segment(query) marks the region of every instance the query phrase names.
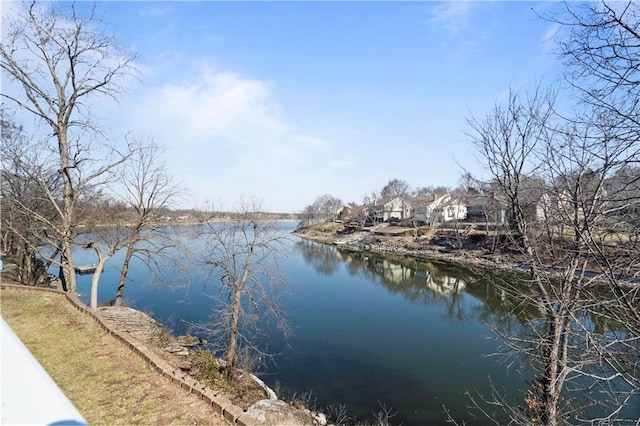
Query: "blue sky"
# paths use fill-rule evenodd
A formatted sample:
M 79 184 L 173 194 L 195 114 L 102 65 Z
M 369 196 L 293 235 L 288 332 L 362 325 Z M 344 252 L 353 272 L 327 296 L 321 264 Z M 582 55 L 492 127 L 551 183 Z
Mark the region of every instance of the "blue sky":
M 95 113 L 113 133 L 149 135 L 166 148 L 167 162 L 173 175 L 191 190 L 184 207 L 203 207 L 207 201 L 222 209 L 232 209 L 241 197 L 261 197 L 266 210 L 298 212 L 326 192 L 347 201 L 361 202 L 363 194 L 380 189 L 391 178 L 405 179 L 412 186 L 457 186 L 462 171 L 461 165 L 478 174 L 483 174 L 466 140 L 466 118 L 472 114 L 481 118 L 510 86 L 530 88 L 539 81 L 552 82 L 559 77 L 560 63 L 552 54 L 553 45 L 548 38 L 557 28 L 535 15 L 548 13 L 561 4 L 550 2 L 121 2 L 97 3 L 109 31 L 125 46 L 138 52 L 137 64 L 142 73 L 140 81 L 131 81 L 119 104 L 99 104 Z

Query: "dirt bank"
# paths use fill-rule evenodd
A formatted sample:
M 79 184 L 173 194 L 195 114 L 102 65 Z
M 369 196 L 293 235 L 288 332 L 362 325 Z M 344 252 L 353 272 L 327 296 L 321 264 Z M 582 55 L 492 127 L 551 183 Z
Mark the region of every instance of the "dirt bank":
M 375 227 L 363 228 L 349 227 L 336 221 L 296 230 L 293 234 L 306 239 L 353 250 L 400 256 L 405 256 L 421 259 L 441 260 L 468 266 L 473 265 L 494 269 L 527 273 L 531 269 L 525 256 L 512 249 L 505 239 L 497 239 L 492 235 L 475 229 L 473 224 L 461 225 L 459 229 L 435 228 L 420 228 L 416 231 L 412 228 L 382 224 Z M 543 272 L 549 276 L 563 276 L 564 269 L 557 259 L 546 259 L 547 266 L 542 268 Z M 628 276 L 616 283 L 626 288 L 640 285 L 640 270 L 633 276 Z M 599 269 L 596 263 L 585 274 L 591 278 L 595 278 L 596 282 L 606 283 L 606 279 Z
M 313 241 L 329 244 L 348 249 L 383 254 L 388 254 L 427 259 L 434 259 L 457 263 L 509 270 L 527 271 L 529 267 L 522 256 L 516 253 L 491 251 L 492 242 L 489 238 L 468 237 L 458 240 L 453 232 L 442 231 L 413 236 L 413 229 L 395 226 L 383 226 L 358 230 L 352 230 L 342 227 L 316 227 L 302 228 L 294 231 L 294 235 Z

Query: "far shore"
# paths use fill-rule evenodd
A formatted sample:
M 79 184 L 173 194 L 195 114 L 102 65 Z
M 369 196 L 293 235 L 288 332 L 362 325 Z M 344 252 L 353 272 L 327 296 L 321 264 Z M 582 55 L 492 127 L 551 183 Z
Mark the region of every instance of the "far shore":
M 385 233 L 379 233 L 373 230 L 358 231 L 351 234 L 339 234 L 335 232 L 327 232 L 321 231 L 316 228 L 300 228 L 293 232 L 297 236 L 309 240 L 321 243 L 333 245 L 350 250 L 377 253 L 383 255 L 396 255 L 424 259 L 433 259 L 466 265 L 473 265 L 526 272 L 529 268 L 518 255 L 508 254 L 492 253 L 488 250 L 463 248 L 459 249 L 441 245 L 432 244 L 428 238 L 415 238 L 403 235 L 393 235 L 393 231 L 406 232 L 407 228 L 400 230 L 395 227 L 387 227 Z
M 229 223 L 239 220 L 229 217 L 224 218 L 194 219 L 175 219 L 169 220 L 151 221 L 146 224 L 147 227 L 162 228 L 200 225 L 204 223 Z M 77 228 L 86 232 L 90 232 L 95 229 L 110 229 L 114 228 L 136 226 L 136 223 L 132 222 L 122 222 L 118 223 L 107 223 L 91 224 L 81 223 L 77 225 Z M 298 220 L 294 218 L 265 218 L 267 219 L 259 219 L 264 222 L 284 223 L 287 222 L 298 222 Z
M 525 257 L 515 252 L 497 251 L 493 252 L 486 248 L 488 238 L 462 239 L 462 248 L 455 247 L 453 230 L 442 230 L 436 234 L 413 237 L 411 228 L 402 227 L 385 224 L 379 227 L 367 228 L 344 233 L 344 226 L 320 224 L 315 226 L 299 228 L 292 233 L 304 239 L 331 245 L 350 250 L 376 253 L 382 255 L 403 256 L 426 260 L 439 260 L 464 266 L 476 266 L 513 272 L 528 273 L 531 267 L 526 261 Z M 600 282 L 605 282 L 606 278 L 600 271 L 593 269 L 588 271 L 588 275 Z M 640 277 L 628 277 L 622 284 L 629 286 L 640 286 Z M 554 268 L 548 267 L 545 272 L 550 276 L 561 276 L 563 272 L 562 268 Z

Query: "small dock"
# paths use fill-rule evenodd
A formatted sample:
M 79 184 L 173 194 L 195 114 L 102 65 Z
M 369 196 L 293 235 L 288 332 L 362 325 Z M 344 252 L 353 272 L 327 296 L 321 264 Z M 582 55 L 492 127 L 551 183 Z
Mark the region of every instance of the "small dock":
M 77 266 L 76 265 L 75 270 L 79 275 L 83 275 L 92 274 L 97 269 L 97 265 L 84 265 L 82 266 Z

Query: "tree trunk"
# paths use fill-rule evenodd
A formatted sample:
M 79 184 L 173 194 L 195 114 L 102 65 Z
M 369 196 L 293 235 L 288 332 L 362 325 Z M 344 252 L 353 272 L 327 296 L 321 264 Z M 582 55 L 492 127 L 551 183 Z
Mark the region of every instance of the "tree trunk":
M 454 227 L 456 240 L 457 246 L 456 248 L 461 249 L 462 247 L 462 239 L 459 227 L 459 223 L 457 218 L 455 219 L 454 220 Z
M 98 287 L 100 276 L 103 270 L 104 266 L 108 259 L 108 256 L 100 259 L 96 268 L 92 276 L 91 288 L 90 297 L 90 307 L 93 309 L 97 309 L 98 305 Z
M 93 272 L 92 277 L 90 293 L 90 307 L 93 309 L 97 309 L 98 305 L 98 290 L 99 280 L 105 264 L 111 256 L 104 256 L 101 249 L 99 245 L 93 242 L 90 242 L 87 247 L 93 248 L 97 255 L 99 260 L 95 271 Z
M 27 280 L 28 270 L 30 267 L 29 262 L 29 258 L 26 250 L 23 244 L 20 244 L 18 251 L 18 265 L 17 272 L 18 270 L 17 278 L 18 276 L 18 281 L 24 284 L 28 284 Z
M 254 239 L 249 248 L 244 264 L 242 277 L 238 280 L 234 280 L 234 294 L 230 330 L 229 343 L 226 358 L 227 362 L 226 371 L 227 376 L 231 381 L 233 377 L 233 372 L 236 366 L 237 360 L 237 340 L 239 332 L 239 320 L 241 308 L 241 297 L 250 273 L 250 268 L 255 246 L 255 234 Z
M 75 191 L 71 177 L 70 172 L 69 150 L 67 138 L 67 126 L 63 118 L 59 118 L 57 131 L 58 143 L 58 151 L 60 158 L 60 165 L 63 182 L 63 195 L 62 240 L 61 257 L 64 280 L 65 290 L 75 295 L 76 293 L 76 276 L 72 253 L 73 234 L 75 223 Z
M 240 312 L 240 307 L 242 291 L 241 287 L 236 286 L 236 289 L 234 293 L 232 314 L 230 322 L 230 329 L 229 342 L 226 357 L 227 364 L 225 369 L 228 379 L 232 380 L 233 376 L 233 372 L 236 366 L 237 361 L 236 357 L 239 320 Z
M 134 244 L 133 242 L 128 245 L 123 264 L 114 301 L 114 306 L 122 306 L 123 293 L 131 259 L 135 250 L 134 249 Z
M 70 293 L 75 296 L 76 294 L 76 274 L 75 267 L 72 256 L 72 244 L 69 238 L 65 238 L 62 244 L 61 255 L 61 273 L 62 284 L 65 291 Z
M 541 420 L 544 425 L 554 426 L 560 423 L 558 416 L 558 405 L 562 387 L 558 382 L 559 378 L 561 343 L 560 344 L 561 334 L 561 325 L 559 316 L 554 316 L 550 321 L 550 327 L 547 338 L 549 341 L 549 346 L 545 358 L 546 358 L 544 378 L 543 411 Z

